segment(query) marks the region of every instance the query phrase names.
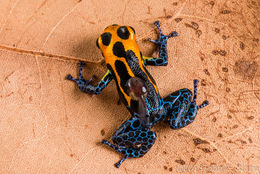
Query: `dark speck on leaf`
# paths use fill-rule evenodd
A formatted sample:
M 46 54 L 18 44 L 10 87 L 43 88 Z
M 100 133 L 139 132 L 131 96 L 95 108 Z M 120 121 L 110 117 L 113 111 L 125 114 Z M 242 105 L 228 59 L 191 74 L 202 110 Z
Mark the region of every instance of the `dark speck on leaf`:
M 228 72 L 228 68 L 224 67 L 222 67 L 222 71 L 224 72 Z
M 230 88 L 227 87 L 226 90 L 226 92 L 230 92 Z
M 220 32 L 220 29 L 219 28 L 215 28 L 215 32 L 218 33 Z
M 181 19 L 183 18 L 175 18 L 175 20 L 177 23 L 183 20 Z
M 104 136 L 105 134 L 105 132 L 103 128 L 101 131 L 101 135 Z
M 201 81 L 201 85 L 204 86 L 206 86 L 206 82 L 205 79 L 202 79 Z
M 202 148 L 202 151 L 206 153 L 209 153 L 211 151 L 207 148 Z
M 195 158 L 193 157 L 191 157 L 190 160 L 191 162 L 195 162 Z
M 185 164 L 185 161 L 181 159 L 179 160 L 175 160 L 175 162 L 180 164 L 183 165 Z
M 195 146 L 199 145 L 200 144 L 209 144 L 208 141 L 202 140 L 200 138 L 196 138 L 194 139 L 193 139 Z
M 192 25 L 187 23 L 185 23 L 185 26 L 191 28 L 192 28 Z
M 249 120 L 253 120 L 254 118 L 254 116 L 250 116 L 246 118 Z
M 199 38 L 202 34 L 202 31 L 201 30 L 197 30 L 196 33 L 198 36 Z
M 205 74 L 209 76 L 210 74 L 208 70 L 209 69 L 205 69 L 203 70 Z
M 219 53 L 221 56 L 226 56 L 227 52 L 224 50 L 220 50 Z
M 191 22 L 192 26 L 193 29 L 197 30 L 199 27 L 199 25 L 195 22 Z
M 219 53 L 218 50 L 213 50 L 212 53 L 213 55 L 217 55 Z
M 244 50 L 245 46 L 246 45 L 242 42 L 240 42 L 240 46 L 241 50 Z
M 224 14 L 228 14 L 232 12 L 229 10 L 222 10 L 221 13 Z

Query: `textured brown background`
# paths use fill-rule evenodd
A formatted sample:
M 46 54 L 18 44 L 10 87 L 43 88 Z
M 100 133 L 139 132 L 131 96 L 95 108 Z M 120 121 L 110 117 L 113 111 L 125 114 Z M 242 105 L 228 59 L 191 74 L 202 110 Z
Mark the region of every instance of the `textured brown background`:
M 136 173 L 203 172 L 234 173 L 241 172 L 256 173 L 260 171 L 260 139 L 259 135 L 260 95 L 260 0 L 165 0 L 159 1 L 137 0 L 54 0 L 0 0 L 0 146 L 0 173 Z M 169 63 L 168 67 L 149 67 L 148 69 L 156 80 L 162 97 L 183 87 L 193 89 L 193 79 L 198 78 L 200 81 L 198 103 L 206 99 L 210 101 L 210 106 L 200 110 L 194 123 L 182 130 L 171 130 L 168 125 L 162 123 L 153 129 L 157 134 L 158 138 L 154 146 L 143 158 L 126 160 L 118 170 L 112 165 L 121 158 L 119 154 L 99 143 L 104 138 L 111 140 L 112 134 L 130 115 L 122 104 L 118 105 L 118 96 L 113 82 L 98 96 L 90 96 L 79 91 L 73 83 L 63 79 L 69 73 L 76 76 L 78 71 L 77 64 L 78 60 L 99 61 L 102 57 L 95 43 L 96 39 L 106 26 L 114 23 L 134 26 L 137 34 L 137 41 L 144 55 L 151 56 L 155 47 L 145 39 L 156 38 L 156 30 L 152 23 L 159 19 L 165 34 L 175 30 L 179 33 L 178 37 L 168 40 Z M 89 63 L 84 70 L 85 77 L 89 79 L 93 73 L 100 78 L 106 71 L 101 65 Z

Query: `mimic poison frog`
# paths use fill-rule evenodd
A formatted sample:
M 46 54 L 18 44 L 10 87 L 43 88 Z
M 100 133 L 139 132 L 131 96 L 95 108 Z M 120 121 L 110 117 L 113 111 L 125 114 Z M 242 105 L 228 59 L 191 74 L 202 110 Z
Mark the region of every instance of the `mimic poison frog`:
M 186 126 L 194 121 L 197 111 L 210 103 L 206 100 L 200 105 L 196 104 L 198 80 L 194 80 L 194 95 L 190 90 L 185 88 L 174 92 L 163 98 L 160 97 L 155 81 L 146 68 L 147 65 L 160 66 L 166 66 L 168 63 L 167 49 L 166 48 L 168 39 L 177 36 L 177 32 L 173 32 L 168 35 L 163 35 L 158 20 L 154 23 L 159 31 L 159 39 L 150 41 L 157 45 L 159 49 L 159 57 L 156 58 L 143 56 L 136 42 L 135 31 L 131 26 L 109 25 L 97 39 L 96 44 L 101 51 L 108 69 L 106 73 L 97 85 L 91 85 L 89 80 L 85 80 L 82 75 L 82 68 L 85 63 L 79 62 L 80 71 L 78 80 L 68 74 L 67 79 L 76 82 L 81 91 L 91 94 L 99 94 L 108 85 L 111 80 L 115 79 L 117 88 L 120 98 L 131 113 L 132 117 L 121 125 L 116 131 L 112 138 L 113 144 L 106 140 L 101 141 L 123 155 L 123 158 L 114 165 L 119 168 L 121 164 L 126 158 L 136 158 L 144 156 L 153 145 L 156 139 L 156 134 L 150 129 L 160 121 L 165 121 L 169 123 L 170 128 L 175 129 L 179 129 Z

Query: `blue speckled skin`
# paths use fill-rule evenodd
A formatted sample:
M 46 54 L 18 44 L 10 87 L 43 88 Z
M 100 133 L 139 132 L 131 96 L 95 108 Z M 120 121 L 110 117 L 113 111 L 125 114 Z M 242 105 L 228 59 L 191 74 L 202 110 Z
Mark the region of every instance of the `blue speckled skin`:
M 206 99 L 201 105 L 197 106 L 196 102 L 197 94 L 197 90 L 198 80 L 194 80 L 194 95 L 192 100 L 192 92 L 188 89 L 183 89 L 179 90 L 160 100 L 161 105 L 157 110 L 160 114 L 150 116 L 151 118 L 150 127 L 144 127 L 141 123 L 139 118 L 133 117 L 125 122 L 115 133 L 112 138 L 114 145 L 106 140 L 103 140 L 102 143 L 107 145 L 111 147 L 115 150 L 123 154 L 124 157 L 118 162 L 114 165 L 119 168 L 121 164 L 125 159 L 130 158 L 138 158 L 144 156 L 149 150 L 153 145 L 156 139 L 156 135 L 154 131 L 149 130 L 160 121 L 167 121 L 169 125 L 172 129 L 179 129 L 188 125 L 193 122 L 199 109 L 203 108 L 209 104 Z
M 138 116 L 138 113 L 132 112 L 132 118 L 123 123 L 118 130 L 117 129 L 112 138 L 113 144 L 106 140 L 101 142 L 109 146 L 123 155 L 123 158 L 114 165 L 119 168 L 123 161 L 128 158 L 138 158 L 144 156 L 153 145 L 156 139 L 156 133 L 150 130 L 153 126 L 162 121 L 166 121 L 172 129 L 179 129 L 184 127 L 193 122 L 199 109 L 200 109 L 210 104 L 206 99 L 200 106 L 196 105 L 198 80 L 194 80 L 194 96 L 189 89 L 181 89 L 174 92 L 165 98 L 161 98 L 158 93 L 153 92 L 154 88 L 150 88 L 148 83 L 148 97 L 145 98 L 145 116 L 149 118 L 147 120 L 144 124 Z M 159 46 L 159 58 L 151 58 L 143 57 L 144 61 L 144 65 L 164 66 L 168 64 L 168 59 L 166 47 L 167 45 L 167 41 L 170 37 L 177 36 L 176 31 L 167 36 L 163 35 L 158 22 L 153 23 L 158 27 L 160 34 L 158 40 L 150 40 Z M 96 87 L 88 83 L 92 80 L 86 81 L 82 75 L 82 69 L 83 63 L 79 63 L 80 68 L 79 79 L 75 79 L 69 74 L 66 79 L 76 82 L 81 91 L 92 94 L 99 94 L 108 84 L 113 79 L 113 75 L 109 70 Z M 131 62 L 132 60 L 136 60 L 135 55 L 130 51 L 127 58 L 129 60 L 129 64 L 135 65 L 136 62 Z M 131 112 L 130 106 L 127 106 Z

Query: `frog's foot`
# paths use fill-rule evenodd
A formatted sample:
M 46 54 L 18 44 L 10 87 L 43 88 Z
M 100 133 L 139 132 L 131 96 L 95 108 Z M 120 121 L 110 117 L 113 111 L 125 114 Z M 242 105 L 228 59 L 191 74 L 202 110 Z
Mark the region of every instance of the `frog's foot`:
M 85 92 L 91 94 L 95 93 L 95 87 L 89 84 L 92 81 L 93 77 L 91 79 L 87 80 L 85 80 L 82 74 L 82 67 L 86 65 L 85 64 L 84 62 L 79 62 L 78 65 L 80 70 L 79 71 L 79 77 L 80 78 L 76 79 L 70 74 L 69 73 L 66 77 L 67 80 L 70 80 L 76 82 L 77 85 L 82 92 Z
M 168 63 L 167 43 L 167 40 L 172 37 L 176 37 L 178 35 L 176 31 L 173 32 L 168 35 L 164 35 L 161 30 L 159 23 L 159 21 L 157 21 L 153 24 L 155 24 L 159 30 L 159 36 L 157 40 L 151 40 L 151 39 L 149 40 L 159 46 L 157 48 L 159 51 L 159 56 L 158 58 L 148 57 L 143 57 L 144 59 L 144 63 L 145 65 L 162 66 L 166 66 Z
M 194 82 L 194 91 L 193 104 L 194 102 L 196 106 L 197 92 L 197 91 L 199 80 L 195 79 Z M 198 106 L 198 110 L 210 104 L 209 103 L 206 99 L 205 102 L 204 100 L 202 104 Z
M 168 114 L 166 119 L 168 120 L 171 128 L 175 129 L 179 129 L 186 126 L 194 121 L 194 120 L 199 109 L 200 109 L 208 105 L 209 103 L 206 99 L 201 105 L 197 106 L 196 102 L 197 96 L 197 92 L 198 80 L 194 80 L 194 96 L 192 100 L 192 93 L 190 90 L 186 89 L 182 89 L 175 92 L 163 99 L 164 101 L 164 107 L 168 110 Z
M 131 129 L 132 128 L 128 127 L 124 130 L 118 128 L 123 131 L 121 131 L 117 134 L 113 136 L 113 140 L 114 144 L 113 144 L 106 140 L 103 140 L 102 143 L 107 145 L 117 151 L 123 154 L 124 157 L 118 162 L 114 165 L 118 168 L 122 163 L 124 161 L 128 158 L 138 158 L 144 156 L 149 150 L 153 145 L 156 139 L 156 135 L 154 132 L 147 130 L 142 130 L 138 129 L 134 131 L 127 131 Z
M 102 143 L 107 145 L 117 151 L 122 150 L 123 147 L 119 147 L 110 143 L 110 142 L 106 140 L 102 140 Z M 124 156 L 120 161 L 114 164 L 118 169 L 124 160 L 125 161 L 128 157 Z
M 162 45 L 166 45 L 166 42 L 169 38 L 178 36 L 178 33 L 175 31 L 174 31 L 168 35 L 164 35 L 162 31 L 160 26 L 159 21 L 155 21 L 154 24 L 158 29 L 159 31 L 159 38 L 156 40 L 151 40 L 150 38 L 150 41 L 156 44 L 161 46 Z

